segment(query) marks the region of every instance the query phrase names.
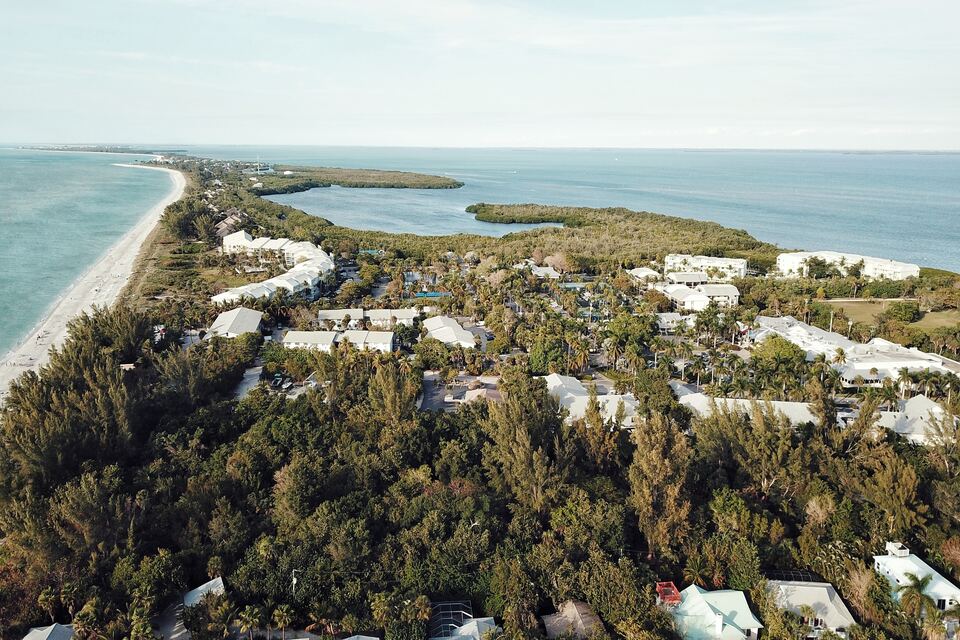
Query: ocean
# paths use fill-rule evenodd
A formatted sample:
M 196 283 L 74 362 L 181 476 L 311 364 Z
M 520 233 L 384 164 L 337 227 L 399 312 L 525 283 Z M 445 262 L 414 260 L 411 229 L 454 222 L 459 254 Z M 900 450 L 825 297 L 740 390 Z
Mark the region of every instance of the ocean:
M 0 357 L 21 340 L 65 289 L 170 191 L 170 177 L 163 172 L 112 166 L 118 162 L 130 162 L 146 156 L 81 153 L 61 153 L 0 148 L 0 305 Z
M 410 170 L 451 176 L 465 183 L 462 189 L 427 191 L 320 189 L 270 198 L 350 227 L 435 235 L 460 232 L 489 233 L 487 226 L 463 211 L 466 206 L 476 202 L 614 206 L 714 221 L 726 226 L 743 229 L 762 240 L 793 249 L 826 249 L 881 256 L 960 272 L 960 154 L 775 151 L 737 151 L 586 149 L 447 149 L 205 146 L 189 148 L 196 154 L 225 158 L 312 165 Z
M 463 208 L 475 202 L 535 203 L 588 206 L 618 206 L 720 222 L 786 248 L 838 250 L 887 257 L 960 272 L 960 154 L 755 151 L 504 149 L 447 149 L 238 146 L 186 146 L 187 152 L 209 157 L 279 163 L 407 170 L 448 175 L 466 183 L 458 190 L 320 189 L 270 198 L 354 228 L 426 234 L 475 233 L 498 235 L 518 228 L 476 222 Z M 120 156 L 0 150 L 0 239 L 0 299 L 4 300 L 0 323 L 0 353 L 4 353 L 32 327 L 61 291 L 167 192 L 170 180 L 161 173 L 114 167 Z

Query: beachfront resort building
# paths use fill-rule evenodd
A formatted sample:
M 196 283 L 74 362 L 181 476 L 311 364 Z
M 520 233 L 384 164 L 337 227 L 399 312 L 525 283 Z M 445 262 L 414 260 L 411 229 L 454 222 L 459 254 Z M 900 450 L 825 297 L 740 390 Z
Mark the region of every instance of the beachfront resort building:
M 852 268 L 856 271 L 858 267 L 861 276 L 874 279 L 903 280 L 912 277 L 918 277 L 920 269 L 918 265 L 891 260 L 882 258 L 830 251 L 819 251 L 807 252 L 800 252 L 782 253 L 777 258 L 776 264 L 777 270 L 784 277 L 796 277 L 807 276 L 809 272 L 809 261 L 813 259 L 820 260 L 835 268 L 843 275 L 849 274 Z
M 909 548 L 899 542 L 887 542 L 885 546 L 886 554 L 874 556 L 874 570 L 888 581 L 893 599 L 899 601 L 901 594 L 898 588 L 911 584 L 913 578 L 921 579 L 931 576 L 924 593 L 932 599 L 937 609 L 944 612 L 960 603 L 960 589 L 931 567 L 923 560 L 910 552 Z
M 465 348 L 473 348 L 476 346 L 474 335 L 470 332 L 466 330 L 454 319 L 447 316 L 435 316 L 424 320 L 423 325 L 426 332 L 426 337 L 435 339 L 449 346 L 459 346 Z
M 359 350 L 370 350 L 385 353 L 392 352 L 395 348 L 395 337 L 393 332 L 360 330 L 330 331 L 302 331 L 290 330 L 283 336 L 282 343 L 285 348 L 304 349 L 330 353 L 334 345 L 346 342 L 350 343 Z
M 657 601 L 673 618 L 677 634 L 685 640 L 736 640 L 759 637 L 759 633 L 763 626 L 751 610 L 743 592 L 734 590 L 724 590 L 708 591 L 696 585 L 691 585 L 679 593 L 672 582 L 663 582 L 656 585 Z
M 259 283 L 254 283 L 232 288 L 212 297 L 212 302 L 216 304 L 232 304 L 247 298 L 252 299 L 272 298 L 279 291 L 285 291 L 291 295 L 311 295 L 335 270 L 334 261 L 325 251 L 308 242 L 297 242 L 284 238 L 275 239 L 268 237 L 254 238 L 244 230 L 224 236 L 222 251 L 226 254 L 243 254 L 262 258 L 268 255 L 280 256 L 289 270 L 282 274 Z
M 586 386 L 574 377 L 553 373 L 544 377 L 549 392 L 567 412 L 567 421 L 572 422 L 584 419 L 589 405 L 590 393 Z M 618 426 L 622 428 L 629 428 L 633 426 L 633 422 L 639 407 L 638 403 L 632 394 L 601 394 L 598 389 L 597 400 L 601 415 L 605 421 L 615 420 L 622 405 L 624 423 Z
M 771 335 L 777 335 L 793 343 L 805 351 L 807 360 L 812 361 L 820 354 L 840 372 L 842 383 L 846 386 L 878 386 L 886 379 L 897 379 L 904 368 L 910 373 L 922 371 L 930 371 L 939 373 L 960 372 L 960 364 L 937 355 L 910 348 L 879 338 L 874 338 L 865 344 L 855 342 L 837 333 L 823 330 L 797 320 L 791 316 L 775 317 L 758 316 L 756 320 L 759 329 L 753 333 L 753 340 L 758 343 Z
M 726 281 L 736 278 L 744 278 L 747 274 L 747 260 L 738 258 L 727 258 L 710 256 L 681 254 L 668 254 L 664 259 L 664 273 L 668 275 L 673 272 L 705 272 L 713 282 Z
M 809 629 L 805 637 L 809 639 L 819 638 L 826 630 L 844 638 L 848 637 L 847 630 L 855 624 L 855 620 L 834 587 L 830 583 L 795 580 L 767 580 L 767 590 L 773 597 L 778 608 L 788 611 L 798 616 Z
M 735 286 L 728 284 L 699 284 L 694 289 L 684 284 L 669 284 L 656 286 L 671 302 L 675 309 L 682 311 L 696 312 L 705 309 L 712 303 L 722 307 L 733 307 L 739 305 L 739 291 Z
M 235 338 L 245 333 L 259 333 L 261 329 L 263 313 L 255 310 L 243 307 L 236 308 L 219 314 L 208 330 L 206 337 L 210 338 L 217 336 L 228 338 Z

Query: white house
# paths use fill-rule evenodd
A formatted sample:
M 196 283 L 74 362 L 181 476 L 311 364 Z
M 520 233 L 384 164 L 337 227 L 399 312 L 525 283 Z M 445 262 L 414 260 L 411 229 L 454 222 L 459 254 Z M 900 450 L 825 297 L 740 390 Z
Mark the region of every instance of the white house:
M 532 260 L 528 259 L 514 265 L 512 266 L 516 270 L 529 270 L 534 276 L 539 278 L 556 279 L 561 278 L 561 274 L 557 270 L 550 266 L 539 266 Z
M 349 342 L 360 350 L 372 350 L 387 353 L 392 352 L 395 346 L 394 333 L 385 331 L 347 330 L 337 336 L 337 342 Z
M 764 627 L 751 610 L 742 591 L 730 590 L 707 591 L 694 584 L 680 592 L 681 602 L 670 609 L 678 634 L 685 640 L 692 640 L 758 638 L 760 629 Z
M 678 380 L 670 380 L 669 384 L 680 404 L 686 407 L 697 417 L 702 419 L 711 417 L 716 409 L 723 408 L 727 410 L 749 415 L 753 413 L 755 405 L 761 409 L 770 409 L 788 419 L 791 425 L 795 426 L 818 422 L 808 403 L 781 401 L 758 400 L 735 398 L 716 398 L 696 390 Z
M 225 593 L 225 586 L 222 577 L 219 576 L 186 593 L 183 598 L 183 605 L 186 607 L 196 606 L 202 602 L 203 598 L 209 594 L 220 595 Z
M 31 628 L 29 632 L 23 637 L 23 640 L 71 640 L 74 635 L 74 630 L 72 625 L 63 625 L 55 622 L 54 624 L 44 627 Z
M 580 381 L 573 377 L 553 373 L 544 377 L 548 391 L 568 413 L 567 420 L 571 422 L 583 419 L 588 409 L 590 392 Z M 601 415 L 606 422 L 615 419 L 622 404 L 624 412 L 624 423 L 620 427 L 627 428 L 632 426 L 639 407 L 638 403 L 632 394 L 598 394 L 597 399 Z
M 321 323 L 326 322 L 332 323 L 334 327 L 339 329 L 354 328 L 359 327 L 364 317 L 364 310 L 361 308 L 351 308 L 347 309 L 318 310 L 318 319 Z
M 431 636 L 429 640 L 445 640 L 449 638 L 481 640 L 489 633 L 499 629 L 493 617 L 487 617 L 483 618 L 473 618 L 467 621 L 462 625 L 446 631 L 445 635 Z
M 776 263 L 777 269 L 782 276 L 806 276 L 808 272 L 808 260 L 815 258 L 822 260 L 828 264 L 837 268 L 842 274 L 846 275 L 852 266 L 862 263 L 861 276 L 876 279 L 884 278 L 892 280 L 901 280 L 912 277 L 919 277 L 919 265 L 881 258 L 831 251 L 814 251 L 812 252 L 801 252 L 783 253 L 778 256 Z
M 747 260 L 745 259 L 683 254 L 668 254 L 664 260 L 664 273 L 690 271 L 699 271 L 708 273 L 713 281 L 720 281 L 745 277 L 747 273 Z
M 926 445 L 929 441 L 932 421 L 944 419 L 946 412 L 943 407 L 922 394 L 900 402 L 897 411 L 880 411 L 877 422 L 878 426 L 895 432 L 914 444 Z
M 671 284 L 680 284 L 692 287 L 709 282 L 711 277 L 705 272 L 670 272 L 665 276 L 665 280 Z
M 369 309 L 364 312 L 364 318 L 369 322 L 370 326 L 381 328 L 392 328 L 399 325 L 406 326 L 413 326 L 415 320 L 419 317 L 420 313 L 416 307 L 409 307 L 407 308 L 383 309 Z
M 931 579 L 926 589 L 925 593 L 932 598 L 937 608 L 942 611 L 952 607 L 960 602 L 960 589 L 932 568 L 924 561 L 910 552 L 906 546 L 899 542 L 887 542 L 885 546 L 886 554 L 874 556 L 874 567 L 877 572 L 886 578 L 891 588 L 892 597 L 898 601 L 900 596 L 897 588 L 911 583 L 906 574 L 911 574 L 921 579 L 931 575 Z
M 676 309 L 695 312 L 706 309 L 712 302 L 722 307 L 731 307 L 739 304 L 739 292 L 735 286 L 726 284 L 709 284 L 699 285 L 694 289 L 682 284 L 669 284 L 659 288 L 669 298 Z
M 657 327 L 660 332 L 666 334 L 672 334 L 686 326 L 692 325 L 695 320 L 695 316 L 691 315 L 682 315 L 676 312 L 664 312 L 662 313 L 657 313 Z
M 767 589 L 774 598 L 778 608 L 791 612 L 801 617 L 810 630 L 807 638 L 819 638 L 826 629 L 846 639 L 848 629 L 855 624 L 855 620 L 833 586 L 829 583 L 804 581 L 767 580 Z M 813 611 L 812 617 L 807 616 L 808 609 Z
M 285 348 L 300 349 L 305 349 L 329 353 L 336 341 L 338 334 L 334 331 L 303 331 L 291 330 L 286 333 L 282 339 L 282 344 Z
M 427 333 L 427 337 L 436 339 L 449 346 L 460 346 L 464 348 L 474 348 L 475 344 L 474 335 L 465 329 L 454 319 L 447 316 L 435 316 L 424 320 L 423 326 Z
M 632 278 L 640 282 L 645 282 L 659 279 L 660 275 L 659 272 L 648 267 L 638 267 L 627 271 L 627 272 Z
M 259 333 L 262 321 L 263 313 L 255 310 L 242 307 L 236 308 L 219 314 L 208 331 L 207 337 L 221 336 L 227 338 L 235 338 L 245 333 Z
M 322 310 L 318 311 L 318 321 L 330 321 L 338 328 L 342 329 L 349 328 L 358 328 L 362 321 L 367 321 L 372 328 L 388 329 L 399 325 L 408 326 L 413 326 L 415 320 L 419 317 L 420 313 L 416 307 L 408 308 L 384 309 L 367 309 L 359 308 Z M 343 323 L 346 316 L 350 316 L 349 327 L 345 327 Z
M 254 239 L 247 231 L 239 231 L 229 234 L 223 237 L 222 245 L 224 253 L 232 254 L 235 253 L 246 253 L 250 244 Z
M 739 291 L 734 285 L 728 284 L 705 284 L 696 287 L 696 291 L 708 297 L 711 301 L 722 307 L 736 307 L 739 303 Z

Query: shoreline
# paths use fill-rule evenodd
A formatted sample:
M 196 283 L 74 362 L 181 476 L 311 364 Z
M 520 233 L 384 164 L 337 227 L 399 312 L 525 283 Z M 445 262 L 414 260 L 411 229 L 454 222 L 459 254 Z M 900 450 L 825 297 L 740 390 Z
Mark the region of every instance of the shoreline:
M 127 285 L 145 241 L 158 223 L 165 208 L 182 197 L 187 185 L 185 176 L 179 170 L 135 164 L 116 163 L 115 166 L 167 172 L 171 180 L 171 187 L 164 197 L 144 214 L 131 229 L 122 236 L 88 268 L 60 293 L 33 327 L 0 360 L 0 405 L 12 380 L 29 370 L 37 370 L 49 360 L 49 350 L 62 344 L 67 334 L 67 324 L 75 317 L 95 306 L 109 306 L 116 302 Z

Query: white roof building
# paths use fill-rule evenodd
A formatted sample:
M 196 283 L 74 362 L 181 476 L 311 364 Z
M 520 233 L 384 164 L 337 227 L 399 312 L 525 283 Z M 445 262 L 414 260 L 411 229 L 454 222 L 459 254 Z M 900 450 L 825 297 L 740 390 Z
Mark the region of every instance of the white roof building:
M 222 245 L 224 253 L 246 253 L 251 242 L 253 241 L 253 238 L 247 231 L 237 231 L 223 237 Z
M 670 610 L 676 625 L 677 633 L 685 640 L 740 640 L 744 638 L 758 638 L 760 629 L 764 627 L 751 611 L 742 591 L 728 590 L 708 591 L 692 584 L 680 592 L 681 603 Z
M 720 281 L 745 277 L 747 273 L 747 259 L 681 254 L 668 254 L 664 260 L 664 273 L 679 271 L 699 271 L 708 273 L 713 281 Z
M 665 276 L 665 280 L 671 284 L 680 284 L 692 287 L 700 284 L 704 284 L 710 281 L 709 275 L 705 272 L 670 272 Z
M 846 276 L 850 267 L 863 262 L 861 275 L 868 278 L 898 280 L 919 276 L 919 265 L 881 258 L 831 251 L 814 251 L 812 252 L 801 252 L 783 253 L 778 256 L 776 266 L 781 275 L 788 276 L 806 276 L 808 272 L 807 261 L 811 258 L 817 258 L 835 267 Z
M 855 620 L 833 586 L 829 583 L 801 581 L 767 580 L 767 589 L 774 597 L 778 608 L 789 611 L 803 618 L 806 625 L 811 628 L 812 634 L 806 637 L 818 638 L 826 629 L 842 637 L 847 637 L 846 631 L 855 624 Z M 804 612 L 808 607 L 813 613 L 813 617 L 807 618 Z
M 853 385 L 858 377 L 863 379 L 865 385 L 877 385 L 887 378 L 898 378 L 902 369 L 912 373 L 920 371 L 931 371 L 944 374 L 949 371 L 957 371 L 957 366 L 949 361 L 939 356 L 903 346 L 880 338 L 874 338 L 865 344 L 856 344 L 845 353 L 845 363 L 838 365 L 843 383 L 847 385 Z
M 286 348 L 305 349 L 318 351 L 329 353 L 336 341 L 338 333 L 334 331 L 301 331 L 291 330 L 286 333 L 282 339 L 282 345 Z
M 364 317 L 364 310 L 361 308 L 351 308 L 347 309 L 318 310 L 318 319 L 320 322 L 329 321 L 342 328 L 345 320 L 349 315 L 349 326 L 354 327 L 358 326 Z
M 225 586 L 222 577 L 219 576 L 192 590 L 186 593 L 183 598 L 183 603 L 185 607 L 195 606 L 201 603 L 204 597 L 210 594 L 220 595 L 225 593 Z
M 466 622 L 462 625 L 451 630 L 444 635 L 431 637 L 430 640 L 444 640 L 448 638 L 469 638 L 475 640 L 481 640 L 489 632 L 499 629 L 493 617 L 486 617 L 484 618 L 473 618 Z
M 391 328 L 398 325 L 413 326 L 415 320 L 419 317 L 420 313 L 415 307 L 409 307 L 407 308 L 383 309 L 369 309 L 364 312 L 364 318 L 369 321 L 370 325 L 383 328 Z
M 394 333 L 386 331 L 347 330 L 338 335 L 337 342 L 349 342 L 355 346 L 358 350 L 372 350 L 387 353 L 394 351 Z
M 263 315 L 261 312 L 243 307 L 239 307 L 219 314 L 210 327 L 207 337 L 220 336 L 227 338 L 235 338 L 245 333 L 259 333 Z
M 658 288 L 671 300 L 676 309 L 696 312 L 707 308 L 712 302 L 722 307 L 730 307 L 739 305 L 739 291 L 733 285 L 721 284 L 705 284 L 692 288 L 682 284 L 669 284 Z
M 755 405 L 762 409 L 769 407 L 775 412 L 785 417 L 795 426 L 818 421 L 807 403 L 795 402 L 758 400 L 734 398 L 715 398 L 704 393 L 692 391 L 688 386 L 677 380 L 671 380 L 669 384 L 677 397 L 680 404 L 688 408 L 697 418 L 710 418 L 716 408 L 724 407 L 729 411 L 734 411 L 748 415 L 752 414 Z
M 573 377 L 553 373 L 544 377 L 548 391 L 568 413 L 568 421 L 574 421 L 584 419 L 588 408 L 590 392 L 580 381 Z M 627 428 L 632 426 L 639 407 L 638 403 L 632 394 L 598 394 L 597 399 L 601 414 L 606 422 L 615 419 L 622 403 L 624 410 L 624 423 L 620 427 Z
M 769 335 L 778 335 L 804 350 L 808 361 L 812 361 L 818 354 L 826 356 L 828 361 L 832 361 L 836 355 L 837 349 L 841 349 L 845 352 L 852 348 L 857 343 L 837 333 L 827 331 L 800 321 L 791 316 L 776 317 L 758 316 L 756 321 L 760 328 L 755 337 L 755 341 L 761 341 Z
M 29 632 L 23 637 L 23 640 L 71 640 L 74 635 L 74 630 L 72 625 L 63 625 L 55 622 L 54 624 L 44 627 L 31 628 Z
M 447 316 L 435 316 L 424 320 L 423 325 L 427 333 L 427 337 L 433 338 L 438 340 L 449 346 L 460 346 L 464 348 L 475 348 L 474 335 L 465 329 L 455 320 Z
M 885 546 L 886 554 L 874 556 L 874 569 L 888 580 L 894 600 L 899 600 L 900 595 L 896 588 L 909 584 L 910 580 L 906 574 L 911 574 L 921 579 L 931 575 L 931 580 L 926 589 L 925 593 L 933 599 L 938 609 L 942 611 L 960 603 L 960 589 L 932 568 L 924 561 L 910 552 L 906 546 L 898 542 L 887 542 Z
M 695 320 L 695 316 L 691 315 L 684 316 L 676 312 L 666 312 L 662 313 L 657 313 L 657 328 L 663 333 L 672 333 L 685 326 L 691 325 Z
M 320 310 L 318 314 L 318 321 L 330 321 L 342 327 L 345 316 L 349 315 L 351 328 L 359 327 L 361 321 L 366 320 L 371 326 L 381 328 L 392 328 L 397 325 L 412 326 L 421 313 L 414 307 L 407 308 L 385 309 L 364 309 L 363 308 Z
M 943 419 L 946 413 L 942 406 L 921 394 L 900 402 L 898 411 L 880 411 L 877 425 L 897 433 L 912 443 L 926 445 L 929 439 L 931 421 Z
M 222 250 L 226 253 L 237 253 L 244 252 L 250 255 L 269 253 L 282 255 L 286 264 L 291 269 L 285 273 L 258 284 L 250 284 L 230 289 L 210 298 L 216 304 L 230 304 L 246 298 L 259 299 L 272 297 L 279 288 L 293 294 L 310 291 L 319 284 L 325 275 L 335 270 L 334 260 L 323 250 L 309 242 L 294 242 L 285 238 L 274 239 L 267 237 L 253 239 L 246 232 L 240 231 L 224 237 Z
M 826 331 L 799 321 L 791 316 L 777 318 L 758 316 L 756 321 L 760 328 L 754 335 L 755 341 L 761 341 L 770 335 L 777 335 L 793 343 L 805 351 L 807 360 L 812 360 L 818 355 L 824 355 L 841 374 L 841 380 L 847 386 L 855 385 L 857 378 L 862 378 L 865 385 L 877 385 L 887 378 L 898 378 L 902 369 L 910 371 L 960 372 L 960 365 L 943 357 L 900 345 L 880 338 L 875 338 L 865 344 L 855 342 L 837 333 Z M 843 351 L 843 357 L 838 359 L 838 349 Z
M 639 281 L 657 280 L 660 276 L 659 272 L 649 267 L 639 267 L 626 271 L 631 277 Z
M 539 266 L 532 260 L 528 259 L 512 266 L 516 270 L 522 270 L 529 269 L 533 275 L 539 278 L 557 279 L 561 278 L 561 274 L 552 267 L 550 266 Z

